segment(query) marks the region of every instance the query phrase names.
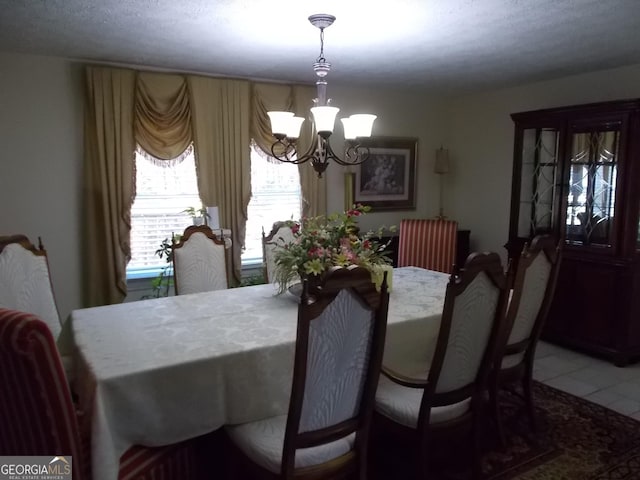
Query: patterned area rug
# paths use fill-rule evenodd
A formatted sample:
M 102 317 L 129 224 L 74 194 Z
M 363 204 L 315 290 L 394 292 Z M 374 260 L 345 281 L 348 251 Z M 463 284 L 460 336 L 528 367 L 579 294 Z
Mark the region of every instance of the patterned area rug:
M 537 410 L 538 434 L 533 436 L 523 408 L 523 402 L 512 394 L 504 393 L 501 398 L 508 446 L 502 448 L 498 446 L 497 437 L 494 431 L 488 431 L 483 438 L 484 449 L 483 468 L 485 480 L 640 480 L 640 422 L 595 404 L 540 383 L 534 382 L 535 403 Z M 412 477 L 411 462 L 403 451 L 407 447 L 400 447 L 382 439 L 381 451 L 373 453 L 370 480 L 407 479 Z M 468 442 L 462 442 L 457 445 L 449 445 L 444 452 L 447 457 L 431 464 L 442 464 L 441 469 L 435 468 L 431 476 L 434 480 L 471 478 L 470 469 L 463 464 L 470 457 Z M 392 465 L 386 460 L 379 460 L 393 456 Z
M 495 449 L 485 455 L 485 471 L 492 480 L 520 479 L 525 480 L 620 480 L 640 479 L 640 422 L 590 402 L 537 382 L 534 385 L 535 404 L 537 408 L 538 430 L 537 442 L 531 433 L 519 399 L 503 395 L 502 402 L 509 432 L 508 446 L 505 450 Z

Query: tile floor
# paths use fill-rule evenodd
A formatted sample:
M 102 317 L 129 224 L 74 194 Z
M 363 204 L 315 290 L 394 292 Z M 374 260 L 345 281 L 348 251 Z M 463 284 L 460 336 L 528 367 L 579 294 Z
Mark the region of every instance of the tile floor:
M 556 388 L 586 399 L 636 419 L 640 420 L 640 363 L 633 364 L 623 368 L 619 368 L 607 361 L 595 358 L 542 341 L 537 346 L 533 377 L 537 380 Z

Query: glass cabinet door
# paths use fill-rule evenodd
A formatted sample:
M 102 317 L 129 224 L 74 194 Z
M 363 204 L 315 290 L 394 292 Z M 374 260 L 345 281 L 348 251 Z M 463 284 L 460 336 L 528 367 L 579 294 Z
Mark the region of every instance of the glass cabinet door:
M 571 244 L 609 246 L 612 242 L 611 235 L 615 214 L 616 185 L 618 169 L 619 127 L 606 130 L 576 132 L 571 135 L 569 143 L 570 153 L 568 167 L 569 180 L 566 195 L 566 240 Z
M 548 233 L 552 231 L 556 211 L 555 211 L 558 168 L 558 155 L 560 132 L 555 128 L 529 128 L 523 130 L 522 137 L 521 169 L 519 210 L 517 232 L 518 237 L 530 238 L 538 234 Z

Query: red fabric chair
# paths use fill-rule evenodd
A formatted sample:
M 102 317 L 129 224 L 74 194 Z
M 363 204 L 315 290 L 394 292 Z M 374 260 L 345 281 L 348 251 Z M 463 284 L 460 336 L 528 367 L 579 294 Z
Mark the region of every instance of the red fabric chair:
M 400 225 L 398 260 L 398 266 L 413 266 L 446 273 L 452 273 L 456 256 L 457 222 L 448 220 L 432 219 L 402 219 Z
M 73 480 L 86 480 L 90 478 L 89 445 L 82 442 L 78 419 L 59 355 L 51 332 L 45 323 L 34 315 L 0 307 L 0 427 L 0 455 L 68 455 L 72 456 Z M 196 453 L 197 439 L 165 447 L 151 448 L 136 446 L 131 448 L 121 457 L 119 480 L 166 480 L 170 479 L 185 480 L 197 477 Z

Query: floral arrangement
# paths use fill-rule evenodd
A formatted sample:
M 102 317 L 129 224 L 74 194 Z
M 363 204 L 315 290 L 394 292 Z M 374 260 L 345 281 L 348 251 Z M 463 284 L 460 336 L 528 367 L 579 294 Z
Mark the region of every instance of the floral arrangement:
M 371 207 L 358 204 L 351 209 L 344 212 L 323 216 L 304 218 L 301 222 L 291 221 L 286 222 L 291 229 L 294 237 L 293 242 L 279 245 L 275 251 L 276 277 L 280 293 L 284 292 L 290 285 L 299 281 L 301 276 L 321 275 L 325 271 L 334 266 L 359 265 L 374 272 L 377 266 L 392 264 L 386 252 L 389 242 L 384 243 L 380 240 L 387 227 L 383 226 L 377 230 L 359 234 L 357 219 L 371 210 Z M 389 231 L 394 232 L 396 227 L 390 227 Z

